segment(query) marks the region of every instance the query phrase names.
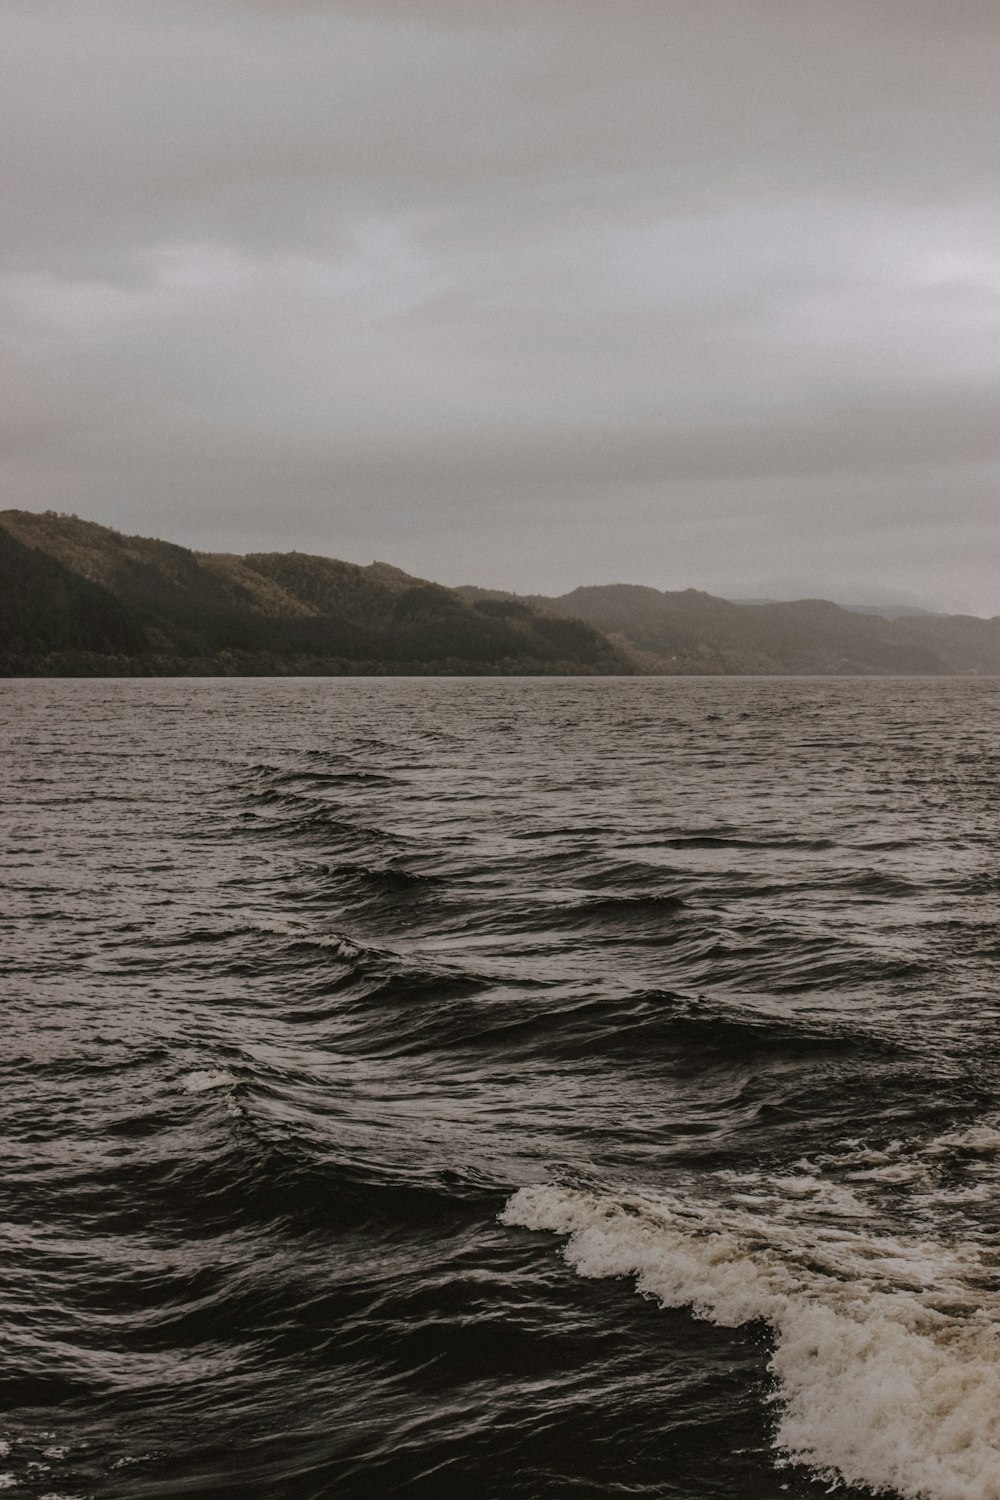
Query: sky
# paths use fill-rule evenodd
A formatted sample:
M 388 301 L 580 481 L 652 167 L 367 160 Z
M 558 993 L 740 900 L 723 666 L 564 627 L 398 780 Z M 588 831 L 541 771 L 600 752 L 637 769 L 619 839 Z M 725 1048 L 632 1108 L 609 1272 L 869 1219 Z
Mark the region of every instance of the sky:
M 826 597 L 1000 614 L 1000 5 L 992 0 L 37 0 L 3 0 L 0 13 L 0 105 L 4 215 L 0 268 L 3 506 L 60 510 L 210 551 L 305 550 L 365 563 L 377 558 L 439 581 L 553 594 L 600 581 L 701 588 L 732 597 Z

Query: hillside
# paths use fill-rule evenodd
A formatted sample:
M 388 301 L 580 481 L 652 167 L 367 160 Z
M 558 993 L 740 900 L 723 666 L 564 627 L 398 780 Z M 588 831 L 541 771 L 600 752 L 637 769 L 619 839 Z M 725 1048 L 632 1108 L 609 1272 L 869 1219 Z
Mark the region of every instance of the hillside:
M 621 584 L 578 588 L 561 597 L 527 596 L 521 601 L 534 608 L 581 618 L 607 635 L 641 672 L 677 674 L 994 674 L 1000 672 L 1000 620 L 925 614 L 891 619 L 817 600 L 776 603 L 737 604 L 694 590 L 663 592 L 648 587 Z M 515 598 L 469 586 L 458 590 L 470 603 L 485 598 Z
M 670 592 L 626 584 L 582 587 L 560 597 L 519 596 L 470 586 L 454 590 L 409 575 L 386 563 L 354 564 L 295 552 L 237 555 L 199 553 L 162 540 L 124 535 L 73 515 L 0 511 L 0 675 L 632 674 L 1000 674 L 1000 620 L 926 614 L 891 618 L 822 601 L 735 603 L 694 590 Z
M 454 592 L 379 562 L 367 567 L 299 553 L 250 555 L 202 554 L 164 541 L 128 536 L 72 516 L 0 511 L 0 672 L 4 675 L 212 675 L 608 673 L 633 671 L 631 664 L 592 627 L 559 614 L 542 614 L 517 601 L 465 600 Z

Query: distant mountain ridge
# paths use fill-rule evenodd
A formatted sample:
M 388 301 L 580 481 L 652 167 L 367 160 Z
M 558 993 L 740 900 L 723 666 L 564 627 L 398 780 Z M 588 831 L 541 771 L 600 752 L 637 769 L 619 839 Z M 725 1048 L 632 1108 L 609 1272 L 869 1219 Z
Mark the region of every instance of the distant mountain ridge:
M 1000 619 L 921 614 L 892 618 L 819 600 L 737 604 L 693 589 L 671 592 L 630 584 L 581 587 L 559 597 L 524 596 L 472 586 L 450 589 L 407 574 L 389 563 L 355 564 L 301 553 L 211 554 L 150 538 L 128 536 L 74 516 L 11 510 L 0 512 L 0 675 L 317 675 L 704 674 L 761 675 L 1000 674 Z
M 520 603 L 466 601 L 453 591 L 378 562 L 368 567 L 294 552 L 242 556 L 198 553 L 168 542 L 126 535 L 73 516 L 0 511 L 0 671 L 5 675 L 229 675 L 619 673 L 633 670 L 627 659 L 591 626 L 559 615 L 543 615 Z
M 888 603 L 874 603 L 862 604 L 839 601 L 826 601 L 836 603 L 847 612 L 880 616 L 891 620 L 901 618 L 940 615 L 940 611 L 927 609 L 922 607 Z M 769 597 L 750 597 L 727 600 L 738 605 L 767 605 L 793 601 L 777 599 Z
M 521 600 L 531 607 L 582 619 L 603 632 L 642 672 L 671 674 L 794 675 L 997 674 L 1000 670 L 1000 619 L 922 614 L 892 619 L 819 600 L 738 604 L 693 589 L 665 592 L 639 585 L 583 586 L 557 598 L 530 594 Z M 512 598 L 520 597 L 465 585 L 456 591 L 472 602 L 483 597 Z

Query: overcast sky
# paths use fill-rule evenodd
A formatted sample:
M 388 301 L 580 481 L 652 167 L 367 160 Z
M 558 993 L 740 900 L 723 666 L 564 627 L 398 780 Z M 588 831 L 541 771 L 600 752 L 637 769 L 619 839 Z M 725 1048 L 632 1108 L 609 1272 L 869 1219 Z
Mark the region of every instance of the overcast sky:
M 894 598 L 991 615 L 1000 611 L 1000 4 L 991 0 L 234 0 L 1 0 L 0 35 L 4 221 L 2 263 L 4 505 L 70 511 L 124 529 L 218 550 L 302 549 L 367 562 L 377 557 L 438 580 L 553 593 L 587 582 L 629 581 L 739 595 L 818 593 L 854 601 Z

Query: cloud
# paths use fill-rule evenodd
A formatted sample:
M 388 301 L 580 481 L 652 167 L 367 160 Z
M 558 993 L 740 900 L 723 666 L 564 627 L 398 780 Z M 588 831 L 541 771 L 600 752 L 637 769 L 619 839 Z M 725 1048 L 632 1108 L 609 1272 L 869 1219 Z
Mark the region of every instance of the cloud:
M 2 421 L 10 503 L 63 508 L 204 545 L 349 545 L 454 581 L 477 558 L 492 582 L 545 588 L 542 547 L 554 585 L 571 586 L 565 567 L 614 558 L 618 576 L 647 575 L 656 537 L 682 539 L 688 575 L 661 581 L 698 583 L 727 573 L 735 539 L 762 561 L 798 537 L 799 566 L 847 587 L 863 570 L 927 589 L 944 569 L 952 589 L 988 613 L 1000 608 L 986 554 L 997 525 L 984 501 L 999 455 L 994 416 L 1000 316 L 1000 212 L 995 201 L 994 82 L 1000 58 L 1000 16 L 987 4 L 850 0 L 675 0 L 530 0 L 487 8 L 465 0 L 127 5 L 100 0 L 11 0 L 0 14 L 10 215 L 0 262 L 4 378 L 16 395 Z

